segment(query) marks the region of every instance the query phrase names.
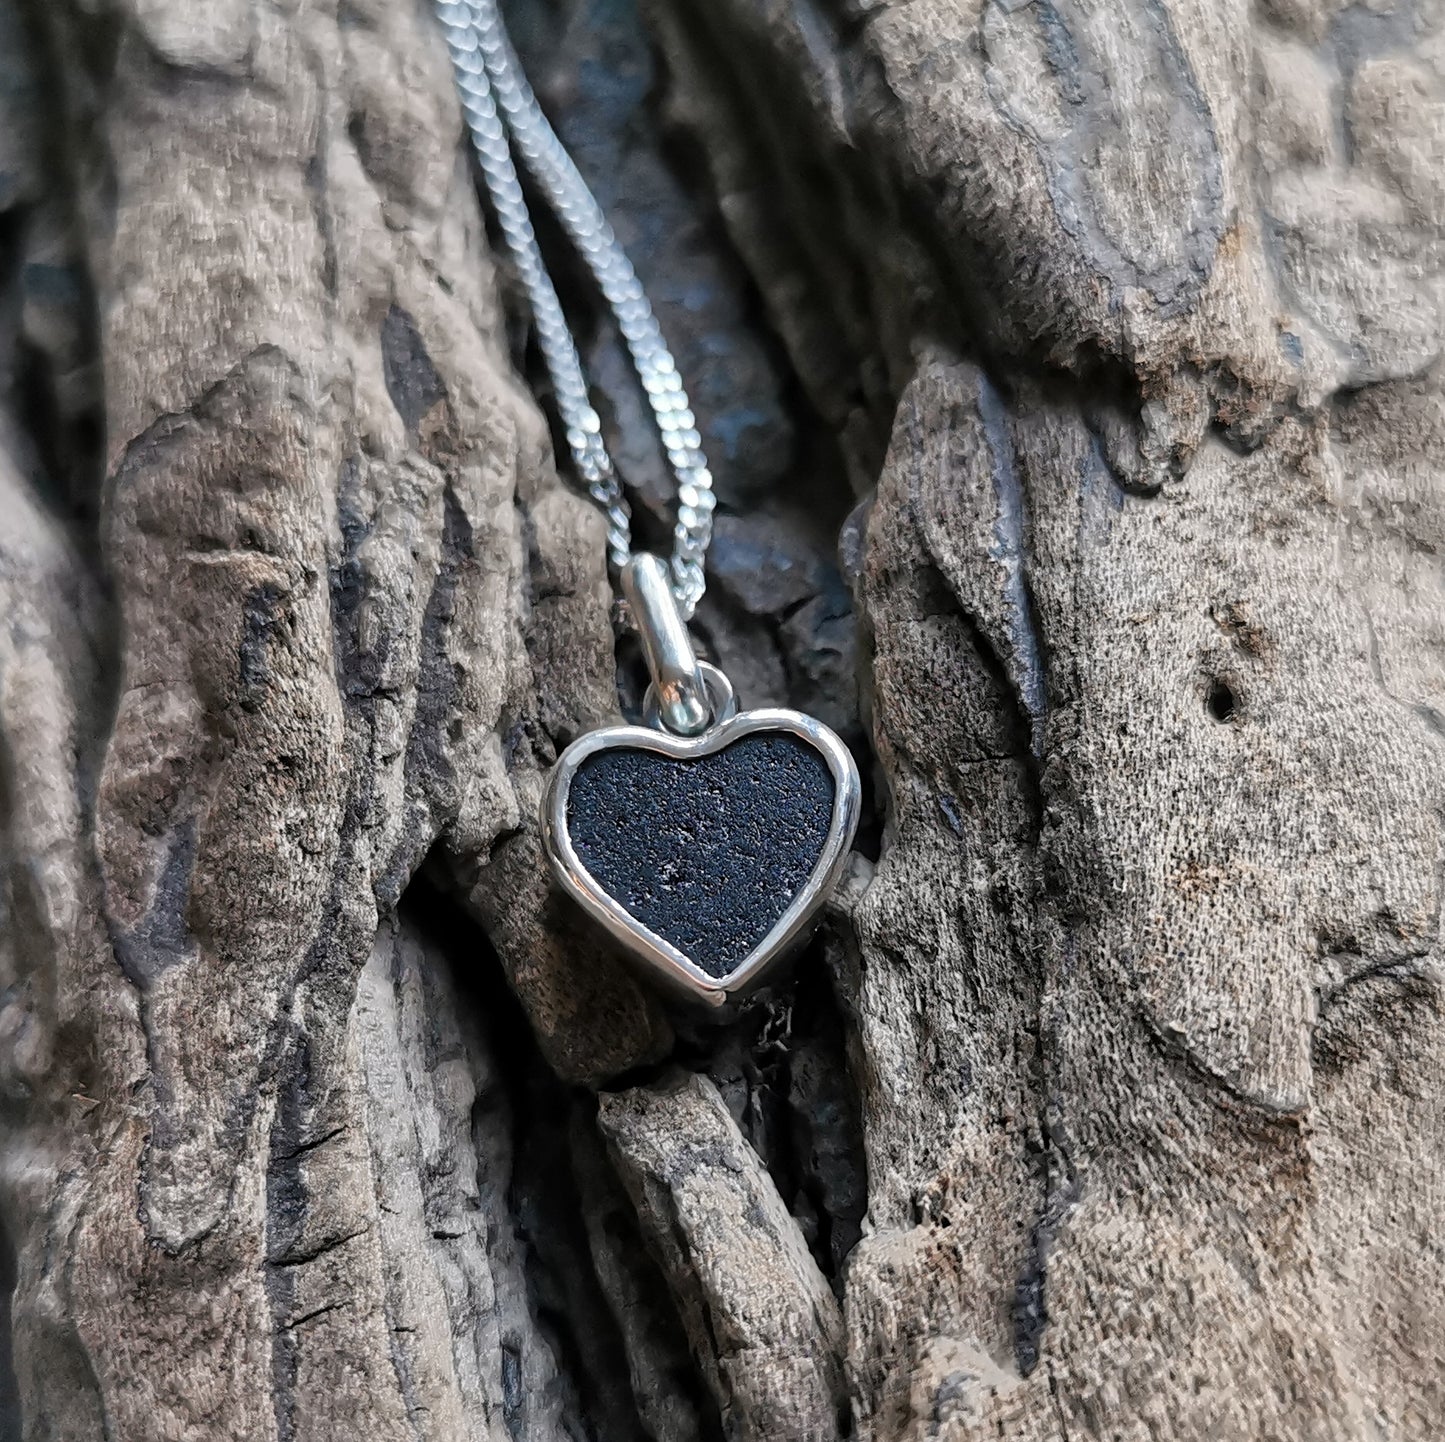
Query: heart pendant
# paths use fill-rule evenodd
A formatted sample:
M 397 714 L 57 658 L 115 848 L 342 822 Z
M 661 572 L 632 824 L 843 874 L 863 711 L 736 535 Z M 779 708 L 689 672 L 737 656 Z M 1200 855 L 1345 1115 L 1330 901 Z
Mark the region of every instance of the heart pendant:
M 695 737 L 642 726 L 610 726 L 583 736 L 563 751 L 542 804 L 545 847 L 561 885 L 621 943 L 676 989 L 718 1005 L 756 983 L 770 964 L 801 940 L 844 866 L 860 813 L 860 784 L 853 757 L 832 730 L 800 712 L 770 708 L 729 716 Z

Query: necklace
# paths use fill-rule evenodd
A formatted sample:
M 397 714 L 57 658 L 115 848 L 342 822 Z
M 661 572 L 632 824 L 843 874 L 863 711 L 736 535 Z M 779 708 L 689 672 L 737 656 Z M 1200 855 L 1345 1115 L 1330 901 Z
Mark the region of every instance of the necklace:
M 696 657 L 687 626 L 702 596 L 714 501 L 712 481 L 686 393 L 642 286 L 595 199 L 535 100 L 502 24 L 496 0 L 436 0 L 465 118 L 502 236 L 522 280 L 575 471 L 607 519 L 607 549 L 651 673 L 642 725 L 611 725 L 586 733 L 562 751 L 548 784 L 540 817 L 545 850 L 560 885 L 627 950 L 677 991 L 719 1005 L 750 987 L 806 934 L 845 863 L 860 811 L 860 784 L 854 760 L 840 739 L 817 719 L 781 707 L 739 711 L 732 686 L 717 667 Z M 678 486 L 671 564 L 632 548 L 630 510 L 591 403 L 578 351 L 535 236 L 517 171 L 518 157 L 585 262 L 614 315 L 649 403 Z

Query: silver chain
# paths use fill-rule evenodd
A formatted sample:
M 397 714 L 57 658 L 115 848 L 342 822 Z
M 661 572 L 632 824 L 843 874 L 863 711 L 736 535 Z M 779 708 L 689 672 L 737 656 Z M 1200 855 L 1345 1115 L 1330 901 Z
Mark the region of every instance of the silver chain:
M 591 272 L 615 316 L 652 409 L 679 490 L 670 583 L 682 617 L 689 620 L 705 590 L 704 562 L 711 535 L 715 498 L 696 423 L 678 372 L 639 280 L 599 206 L 539 106 L 504 29 L 496 0 L 436 0 L 467 124 L 503 237 L 529 296 L 539 343 L 577 472 L 606 517 L 609 560 L 620 570 L 632 556 L 629 508 L 592 407 L 577 348 L 535 236 L 513 157 L 513 149 L 531 174 Z

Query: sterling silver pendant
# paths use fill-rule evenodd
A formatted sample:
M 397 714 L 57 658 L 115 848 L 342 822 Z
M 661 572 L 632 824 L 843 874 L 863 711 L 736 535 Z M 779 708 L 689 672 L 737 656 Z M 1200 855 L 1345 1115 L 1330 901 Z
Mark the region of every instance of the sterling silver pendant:
M 659 978 L 690 997 L 719 1005 L 760 981 L 769 967 L 804 937 L 844 866 L 860 813 L 860 783 L 853 757 L 835 733 L 812 717 L 785 708 L 737 712 L 731 686 L 715 667 L 697 661 L 669 590 L 666 570 L 655 557 L 642 555 L 630 562 L 622 578 L 652 671 L 644 726 L 616 725 L 587 733 L 563 751 L 543 801 L 542 828 L 546 851 L 563 889 Z

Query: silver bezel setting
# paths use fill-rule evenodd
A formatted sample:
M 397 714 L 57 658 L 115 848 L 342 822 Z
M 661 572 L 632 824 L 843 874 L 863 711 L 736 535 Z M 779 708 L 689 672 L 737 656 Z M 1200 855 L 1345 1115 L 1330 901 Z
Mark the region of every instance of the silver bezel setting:
M 542 804 L 543 844 L 559 883 L 593 918 L 664 981 L 691 998 L 719 1006 L 758 983 L 769 966 L 801 939 L 843 870 L 859 819 L 861 790 L 857 768 L 847 748 L 831 729 L 803 713 L 785 709 L 755 709 L 730 717 L 696 737 L 684 737 L 655 728 L 627 725 L 605 727 L 585 734 L 566 748 L 552 773 Z M 675 947 L 636 920 L 590 875 L 573 847 L 566 819 L 571 782 L 584 761 L 603 750 L 640 749 L 673 759 L 694 759 L 720 752 L 743 737 L 760 732 L 791 733 L 812 745 L 823 756 L 834 780 L 834 807 L 829 829 L 815 870 L 776 923 L 747 957 L 723 979 L 712 977 Z

